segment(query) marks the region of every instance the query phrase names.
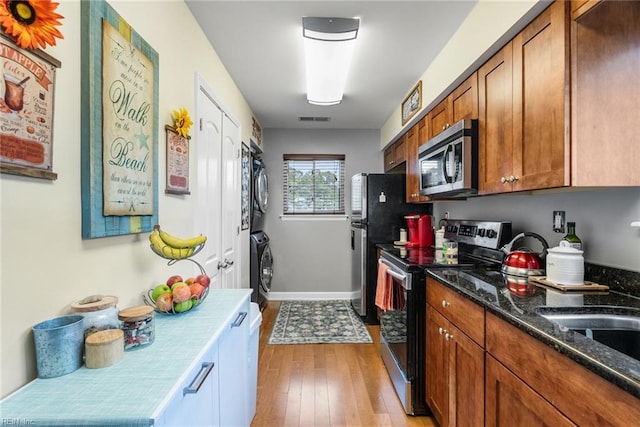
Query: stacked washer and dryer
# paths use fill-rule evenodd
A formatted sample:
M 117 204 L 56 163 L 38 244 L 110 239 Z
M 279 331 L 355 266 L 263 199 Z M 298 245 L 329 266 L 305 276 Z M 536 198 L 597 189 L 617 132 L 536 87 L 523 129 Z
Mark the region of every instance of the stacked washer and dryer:
M 252 290 L 252 302 L 256 302 L 262 311 L 268 300 L 273 272 L 273 259 L 269 244 L 269 238 L 263 229 L 268 202 L 268 182 L 264 164 L 260 156 L 261 152 L 257 146 L 253 146 L 253 150 L 251 154 L 252 171 L 251 178 L 251 209 L 250 238 L 251 242 L 250 249 L 250 282 Z

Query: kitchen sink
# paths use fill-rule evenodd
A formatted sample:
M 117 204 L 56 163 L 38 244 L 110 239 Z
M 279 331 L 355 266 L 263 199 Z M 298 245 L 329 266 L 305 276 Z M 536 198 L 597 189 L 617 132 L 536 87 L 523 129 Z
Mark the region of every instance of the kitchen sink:
M 640 361 L 640 309 L 628 307 L 618 308 L 620 307 L 593 306 L 591 307 L 570 308 L 550 307 L 539 307 L 536 311 L 545 318 L 561 326 L 590 338 Z

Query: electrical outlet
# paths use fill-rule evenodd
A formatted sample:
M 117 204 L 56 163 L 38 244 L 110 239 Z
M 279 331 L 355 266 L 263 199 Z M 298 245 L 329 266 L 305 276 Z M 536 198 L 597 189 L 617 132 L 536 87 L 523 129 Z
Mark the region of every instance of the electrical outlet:
M 559 233 L 564 233 L 565 231 L 565 211 L 553 211 L 553 231 Z

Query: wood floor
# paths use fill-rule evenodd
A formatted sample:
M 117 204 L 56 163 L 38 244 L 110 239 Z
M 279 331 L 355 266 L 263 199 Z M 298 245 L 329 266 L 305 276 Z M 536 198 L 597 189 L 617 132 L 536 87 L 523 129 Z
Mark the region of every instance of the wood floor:
M 251 427 L 300 426 L 424 426 L 437 427 L 431 417 L 413 417 L 405 415 L 379 354 L 379 326 L 367 325 L 374 344 L 315 344 L 293 345 L 269 345 L 268 341 L 278 310 L 279 302 L 271 301 L 263 312 L 259 341 L 258 384 L 257 409 Z

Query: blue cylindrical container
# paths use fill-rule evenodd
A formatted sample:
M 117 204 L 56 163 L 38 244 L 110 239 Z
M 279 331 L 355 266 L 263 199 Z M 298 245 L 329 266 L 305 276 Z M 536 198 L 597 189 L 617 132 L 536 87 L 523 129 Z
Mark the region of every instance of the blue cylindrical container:
M 35 343 L 38 378 L 54 378 L 70 373 L 78 369 L 82 364 L 84 337 L 83 315 L 71 315 L 56 318 L 42 322 L 32 327 Z

